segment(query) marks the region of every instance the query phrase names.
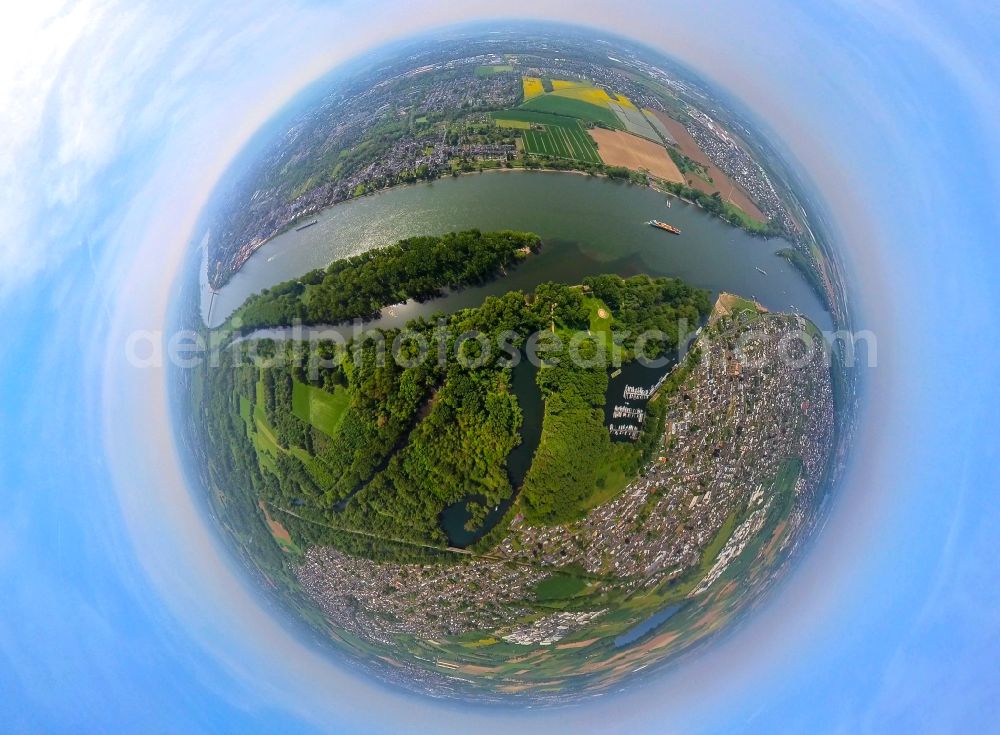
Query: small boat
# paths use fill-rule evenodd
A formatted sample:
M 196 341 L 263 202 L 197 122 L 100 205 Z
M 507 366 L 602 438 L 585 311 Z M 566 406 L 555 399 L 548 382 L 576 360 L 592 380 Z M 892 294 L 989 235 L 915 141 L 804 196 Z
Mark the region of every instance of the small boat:
M 680 229 L 666 223 L 654 219 L 647 222 L 647 225 L 669 232 L 673 234 L 682 234 Z
M 318 223 L 318 220 L 314 220 L 295 228 L 296 231 L 300 231 L 306 229 L 315 225 Z
M 755 269 L 762 274 L 766 276 L 767 275 L 768 275 L 766 271 L 759 267 L 756 267 L 755 265 Z

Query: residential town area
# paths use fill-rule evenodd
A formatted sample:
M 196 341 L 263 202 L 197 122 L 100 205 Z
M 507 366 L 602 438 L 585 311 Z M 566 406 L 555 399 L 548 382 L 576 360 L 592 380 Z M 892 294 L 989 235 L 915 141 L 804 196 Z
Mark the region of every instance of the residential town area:
M 510 558 L 558 566 L 578 564 L 592 574 L 613 577 L 628 589 L 652 588 L 698 564 L 703 551 L 731 516 L 767 500 L 770 486 L 787 460 L 800 457 L 803 464 L 800 492 L 807 496 L 818 488 L 824 473 L 834 426 L 831 382 L 824 349 L 817 342 L 805 362 L 778 359 L 777 345 L 805 330 L 798 316 L 760 314 L 749 325 L 738 319 L 717 322 L 704 330 L 694 347 L 702 353 L 694 372 L 670 400 L 662 448 L 652 465 L 613 500 L 594 509 L 584 520 L 567 526 L 531 527 L 518 522 L 499 550 Z M 737 350 L 749 328 L 755 337 Z

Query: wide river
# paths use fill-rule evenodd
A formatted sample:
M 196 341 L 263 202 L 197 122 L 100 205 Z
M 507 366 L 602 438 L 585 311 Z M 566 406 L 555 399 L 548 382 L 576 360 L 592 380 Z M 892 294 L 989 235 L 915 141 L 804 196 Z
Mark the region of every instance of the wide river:
M 411 236 L 474 228 L 485 230 L 511 229 L 535 232 L 544 239 L 544 248 L 505 278 L 448 296 L 445 311 L 479 304 L 485 295 L 515 288 L 529 289 L 544 281 L 578 282 L 587 275 L 614 272 L 624 276 L 640 273 L 675 276 L 714 292 L 727 291 L 754 298 L 771 310 L 795 310 L 808 316 L 823 329 L 831 329 L 831 320 L 820 301 L 797 271 L 774 252 L 789 245 L 785 240 L 755 238 L 691 205 L 664 195 L 647 188 L 602 178 L 567 173 L 494 171 L 398 188 L 330 207 L 317 216 L 318 223 L 304 230 L 286 232 L 260 248 L 215 296 L 210 326 L 218 326 L 251 294 L 337 260 Z M 441 304 L 432 303 L 388 310 L 383 326 L 395 326 L 418 314 L 443 308 Z M 679 237 L 646 225 L 649 219 L 661 219 L 682 229 Z M 207 316 L 212 295 L 202 274 L 202 315 Z

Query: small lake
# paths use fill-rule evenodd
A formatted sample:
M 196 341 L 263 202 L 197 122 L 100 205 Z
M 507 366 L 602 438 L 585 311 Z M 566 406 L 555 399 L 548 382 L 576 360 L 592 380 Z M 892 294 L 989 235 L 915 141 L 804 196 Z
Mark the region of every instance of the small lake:
M 477 528 L 470 530 L 464 526 L 471 516 L 469 503 L 483 503 L 486 499 L 480 495 L 472 495 L 445 508 L 440 515 L 440 526 L 448 537 L 450 546 L 463 548 L 474 543 L 498 523 L 513 503 L 528 471 L 541 436 L 544 405 L 539 387 L 536 382 L 538 368 L 525 358 L 512 370 L 512 388 L 522 412 L 521 441 L 508 455 L 507 470 L 514 492 L 503 502 L 489 509 L 484 522 Z
M 512 486 L 518 490 L 522 485 L 541 437 L 544 407 L 541 391 L 536 381 L 538 367 L 525 358 L 512 370 L 512 388 L 522 412 L 521 443 L 508 454 L 507 468 Z
M 647 634 L 653 631 L 672 617 L 684 606 L 680 603 L 667 606 L 643 621 L 637 624 L 624 633 L 615 638 L 613 643 L 616 648 L 627 646 L 637 641 Z
M 202 291 L 202 315 L 206 317 L 211 303 L 211 327 L 222 323 L 249 295 L 339 259 L 393 243 L 405 237 L 473 228 L 485 230 L 510 229 L 533 231 L 544 239 L 542 251 L 512 272 L 509 277 L 421 304 L 411 303 L 384 310 L 382 326 L 400 326 L 410 318 L 440 310 L 450 311 L 480 303 L 483 297 L 515 288 L 530 289 L 545 281 L 579 282 L 584 276 L 610 272 L 625 276 L 641 273 L 675 276 L 714 292 L 727 291 L 754 298 L 772 310 L 795 309 L 807 315 L 823 329 L 830 329 L 830 319 L 820 301 L 797 271 L 774 253 L 789 244 L 785 240 L 756 238 L 730 226 L 693 205 L 671 198 L 650 189 L 604 178 L 552 172 L 507 172 L 499 171 L 397 188 L 333 206 L 316 216 L 317 224 L 304 230 L 283 233 L 258 250 L 214 298 L 206 283 Z M 680 227 L 682 235 L 674 236 L 644 224 L 655 217 Z

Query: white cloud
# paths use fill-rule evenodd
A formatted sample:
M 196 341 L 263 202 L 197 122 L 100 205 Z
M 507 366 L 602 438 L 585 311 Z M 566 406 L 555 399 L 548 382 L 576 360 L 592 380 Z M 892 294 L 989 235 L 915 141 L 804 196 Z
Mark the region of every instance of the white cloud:
M 30 172 L 39 162 L 38 135 L 43 126 L 49 97 L 59 72 L 72 48 L 85 33 L 92 4 L 80 3 L 71 8 L 61 2 L 13 3 L 7 7 L 0 22 L 0 108 L 3 124 L 0 128 L 0 297 L 15 282 L 29 278 L 43 266 L 47 256 L 43 248 L 28 246 L 27 231 L 36 203 L 29 184 Z
M 141 168 L 129 156 L 146 154 L 160 144 L 175 119 L 197 101 L 191 90 L 204 82 L 206 67 L 224 71 L 266 33 L 266 23 L 252 24 L 253 33 L 230 31 L 242 10 L 239 4 L 198 8 L 198 3 L 171 3 L 169 10 L 157 4 L 125 3 L 112 0 L 83 0 L 77 3 L 47 2 L 24 4 L 0 11 L 0 239 L 0 300 L 46 269 L 56 267 L 74 249 L 93 238 L 94 229 L 106 226 L 102 208 L 114 203 L 113 187 L 134 187 Z

